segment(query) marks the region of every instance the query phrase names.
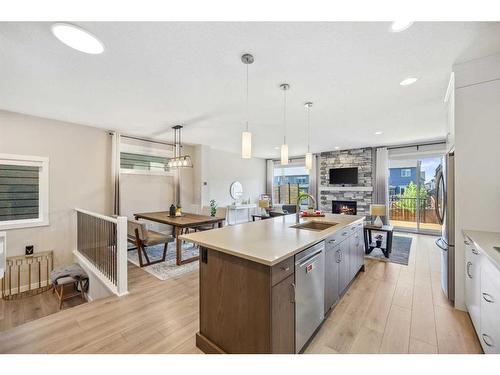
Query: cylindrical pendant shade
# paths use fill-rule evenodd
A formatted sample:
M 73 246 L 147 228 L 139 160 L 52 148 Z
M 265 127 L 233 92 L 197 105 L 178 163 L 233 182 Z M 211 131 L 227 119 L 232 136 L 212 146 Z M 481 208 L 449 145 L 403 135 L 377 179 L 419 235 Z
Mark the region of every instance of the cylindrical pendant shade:
M 312 153 L 308 152 L 305 155 L 305 168 L 309 170 L 313 169 L 312 168 Z
M 281 165 L 287 165 L 289 161 L 288 158 L 288 146 L 287 144 L 283 144 L 281 147 Z
M 242 132 L 242 148 L 241 150 L 243 159 L 250 159 L 251 157 L 252 140 L 252 136 L 251 132 Z

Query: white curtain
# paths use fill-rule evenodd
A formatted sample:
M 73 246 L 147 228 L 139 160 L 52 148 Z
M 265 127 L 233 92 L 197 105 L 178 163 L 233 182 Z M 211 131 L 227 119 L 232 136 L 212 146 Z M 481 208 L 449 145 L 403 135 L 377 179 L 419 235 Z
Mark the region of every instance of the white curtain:
M 313 196 L 316 200 L 316 208 L 319 209 L 319 197 L 318 192 L 317 175 L 318 177 L 317 155 L 313 154 L 312 161 L 312 167 L 310 171 L 309 172 L 309 186 L 308 190 L 309 194 Z
M 387 148 L 383 147 L 384 148 L 377 148 L 376 153 L 375 183 L 375 190 L 373 199 L 375 204 L 384 204 L 386 207 L 386 216 L 387 217 L 383 218 L 384 223 L 389 224 L 389 197 L 388 184 L 389 162 L 389 154 Z
M 272 200 L 273 194 L 273 190 L 274 170 L 274 164 L 273 160 L 268 159 L 266 165 L 266 193 Z
M 113 215 L 120 215 L 120 148 L 121 138 L 120 133 L 114 132 L 110 132 L 111 138 L 112 136 L 111 161 L 112 197 L 113 201 Z

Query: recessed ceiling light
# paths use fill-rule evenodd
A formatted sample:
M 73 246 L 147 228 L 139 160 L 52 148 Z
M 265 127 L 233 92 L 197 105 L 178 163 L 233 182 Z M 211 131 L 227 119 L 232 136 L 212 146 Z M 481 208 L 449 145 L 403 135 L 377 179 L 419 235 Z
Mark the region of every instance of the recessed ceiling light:
M 335 146 L 335 148 L 337 151 L 340 147 L 339 146 Z
M 399 85 L 403 86 L 407 86 L 412 84 L 416 82 L 417 80 L 417 78 L 413 77 L 408 77 L 399 83 L 401 84 Z
M 102 42 L 89 32 L 75 25 L 64 23 L 56 23 L 51 26 L 51 30 L 55 37 L 63 43 L 68 46 L 79 51 L 90 54 L 101 54 L 104 50 L 104 46 Z
M 408 21 L 396 21 L 392 22 L 390 30 L 393 32 L 400 32 L 405 30 L 409 28 L 413 23 L 414 22 Z
M 281 148 L 277 146 L 273 148 L 276 150 L 279 150 Z
M 381 131 L 377 131 L 373 134 L 378 135 L 380 135 L 384 133 Z

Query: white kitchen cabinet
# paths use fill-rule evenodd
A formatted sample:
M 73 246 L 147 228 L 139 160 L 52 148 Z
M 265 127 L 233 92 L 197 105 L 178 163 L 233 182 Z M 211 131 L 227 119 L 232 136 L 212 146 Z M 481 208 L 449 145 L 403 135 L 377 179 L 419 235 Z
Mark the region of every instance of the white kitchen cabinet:
M 466 272 L 465 279 L 465 293 L 466 305 L 475 328 L 479 333 L 481 325 L 481 267 L 480 269 L 482 255 L 481 252 L 475 244 L 466 237 L 464 241 L 465 247 L 465 268 Z
M 500 354 L 500 270 L 487 258 L 483 256 L 481 263 L 481 326 L 479 338 L 482 346 L 485 353 L 493 353 Z

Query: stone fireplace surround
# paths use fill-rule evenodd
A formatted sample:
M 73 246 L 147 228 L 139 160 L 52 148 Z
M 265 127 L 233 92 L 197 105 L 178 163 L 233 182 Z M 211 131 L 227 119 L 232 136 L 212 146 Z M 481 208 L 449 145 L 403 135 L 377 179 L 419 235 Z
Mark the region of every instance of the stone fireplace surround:
M 360 148 L 362 149 L 341 150 L 321 153 L 318 157 L 318 184 L 319 208 L 325 212 L 332 212 L 332 201 L 355 201 L 357 204 L 357 215 L 369 215 L 373 195 L 374 157 L 374 148 Z M 354 185 L 329 185 L 329 168 L 343 168 L 358 167 L 358 184 Z

